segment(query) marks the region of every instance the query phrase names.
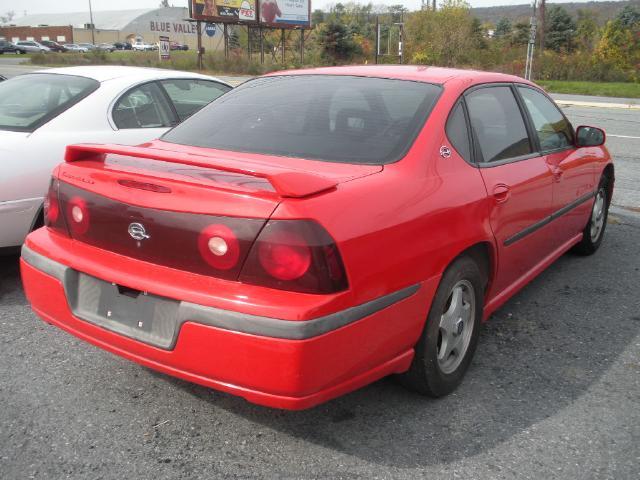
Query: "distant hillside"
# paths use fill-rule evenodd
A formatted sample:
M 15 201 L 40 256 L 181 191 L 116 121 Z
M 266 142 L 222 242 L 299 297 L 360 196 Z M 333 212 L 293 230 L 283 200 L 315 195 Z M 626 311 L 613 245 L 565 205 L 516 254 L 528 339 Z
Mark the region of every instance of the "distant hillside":
M 621 9 L 628 5 L 633 5 L 640 9 L 640 0 L 628 0 L 626 1 L 595 1 L 580 3 L 558 3 L 564 8 L 575 18 L 577 15 L 577 11 L 581 9 L 595 11 L 599 24 L 604 24 L 608 20 L 616 16 Z M 520 21 L 527 21 L 531 14 L 531 4 L 527 5 L 511 5 L 477 8 L 473 8 L 471 12 L 483 22 L 489 22 L 495 25 L 499 19 L 503 17 L 507 18 L 513 22 Z M 547 7 L 553 3 L 546 2 Z

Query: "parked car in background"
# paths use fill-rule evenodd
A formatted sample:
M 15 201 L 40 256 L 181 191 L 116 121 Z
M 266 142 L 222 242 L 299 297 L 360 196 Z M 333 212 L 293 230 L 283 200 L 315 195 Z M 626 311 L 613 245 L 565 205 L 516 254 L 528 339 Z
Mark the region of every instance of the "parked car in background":
M 91 43 L 78 43 L 78 45 L 79 47 L 87 49 L 87 51 L 91 51 L 97 49 L 97 46 Z
M 75 53 L 87 53 L 88 49 L 77 44 L 64 44 L 65 48 L 67 48 L 67 51 Z
M 101 43 L 95 48 L 100 51 L 105 51 L 112 52 L 116 50 L 116 48 L 113 44 L 107 43 Z
M 153 44 L 149 44 L 142 41 L 137 41 L 132 44 L 132 49 L 136 51 L 150 51 L 157 50 L 158 46 Z
M 113 44 L 116 49 L 119 50 L 132 50 L 132 47 L 130 43 L 128 42 L 117 42 Z
M 173 41 L 171 41 L 170 44 L 170 50 L 182 50 L 186 51 L 189 50 L 189 46 L 185 44 L 183 44 Z
M 42 223 L 42 204 L 52 168 L 63 159 L 66 144 L 80 142 L 109 142 L 131 145 L 139 144 L 156 138 L 231 88 L 228 84 L 209 76 L 179 71 L 115 66 L 94 66 L 50 69 L 18 76 L 0 84 L 0 248 L 20 245 L 28 232 Z
M 44 40 L 39 43 L 47 47 L 52 51 L 55 52 L 65 52 L 68 50 L 65 46 L 58 43 L 54 41 L 46 40 Z
M 29 53 L 46 53 L 51 51 L 48 46 L 43 45 L 38 42 L 34 41 L 16 41 L 16 46 L 20 47 Z
M 18 46 L 11 42 L 4 40 L 0 40 L 0 54 L 9 53 L 19 54 L 23 54 L 27 53 L 26 48 Z
M 532 82 L 510 75 L 419 66 L 356 66 L 283 72 L 247 81 L 156 140 L 136 147 L 97 144 L 68 146 L 66 160 L 54 173 L 49 192 L 48 226 L 29 235 L 22 250 L 22 273 L 26 294 L 35 312 L 47 321 L 97 346 L 154 369 L 277 408 L 306 409 L 392 374 L 400 374 L 401 383 L 425 395 L 440 397 L 453 391 L 461 382 L 476 350 L 481 322 L 569 249 L 586 256 L 597 251 L 603 240 L 614 183 L 614 167 L 601 128 L 572 125 L 549 96 Z M 599 261 L 590 267 L 597 277 Z

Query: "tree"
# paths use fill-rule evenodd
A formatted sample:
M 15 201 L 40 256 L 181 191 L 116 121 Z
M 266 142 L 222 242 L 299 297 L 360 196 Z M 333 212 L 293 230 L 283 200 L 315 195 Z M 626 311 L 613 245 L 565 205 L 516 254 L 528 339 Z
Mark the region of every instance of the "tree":
M 505 37 L 511 34 L 512 30 L 512 25 L 509 19 L 503 17 L 497 22 L 495 31 L 494 36 L 499 38 L 501 37 Z
M 390 5 L 388 8 L 388 12 L 391 16 L 393 22 L 402 22 L 404 18 L 404 14 L 408 12 L 407 8 L 400 4 L 395 5 Z
M 486 38 L 486 29 L 481 22 L 477 17 L 473 17 L 472 20 L 470 29 L 471 31 L 471 37 L 473 41 L 474 47 L 480 49 L 486 49 L 488 45 Z
M 598 26 L 596 21 L 596 17 L 593 11 L 580 9 L 577 12 L 578 20 L 577 18 L 576 40 L 581 51 L 589 51 L 589 52 L 593 50 L 596 37 L 598 33 Z
M 527 45 L 529 41 L 530 37 L 530 33 L 531 27 L 529 23 L 523 22 L 519 22 L 515 24 L 511 37 L 512 45 Z
M 4 14 L 0 16 L 0 24 L 7 24 L 11 22 L 15 16 L 15 11 L 8 11 Z
M 324 22 L 325 16 L 324 12 L 320 9 L 315 9 L 312 13 L 312 24 L 314 25 L 318 25 Z
M 318 33 L 318 43 L 320 47 L 322 57 L 327 61 L 331 63 L 336 63 L 350 60 L 356 55 L 361 53 L 361 49 L 354 39 L 354 35 L 347 26 L 335 19 L 332 19 L 322 25 L 322 27 Z
M 596 48 L 596 58 L 599 63 L 624 71 L 632 71 L 640 65 L 640 17 L 636 16 L 632 10 L 625 7 L 615 19 L 607 23 Z
M 638 24 L 640 24 L 640 11 L 636 7 L 631 5 L 627 5 L 621 10 L 616 19 L 620 21 L 621 26 L 624 28 L 634 28 Z
M 168 8 L 170 7 L 169 0 L 161 0 L 159 7 L 162 8 Z
M 576 34 L 576 24 L 572 17 L 568 14 L 567 10 L 558 5 L 553 5 L 546 11 L 545 28 L 545 47 L 553 50 L 557 52 L 566 51 L 572 51 L 574 47 L 574 38 Z
M 441 3 L 441 7 L 439 11 L 425 10 L 414 12 L 405 23 L 405 28 L 407 43 L 406 53 L 411 62 L 452 66 L 468 63 L 471 57 L 475 46 L 473 32 L 474 24 L 469 5 L 465 2 L 460 0 L 447 0 Z

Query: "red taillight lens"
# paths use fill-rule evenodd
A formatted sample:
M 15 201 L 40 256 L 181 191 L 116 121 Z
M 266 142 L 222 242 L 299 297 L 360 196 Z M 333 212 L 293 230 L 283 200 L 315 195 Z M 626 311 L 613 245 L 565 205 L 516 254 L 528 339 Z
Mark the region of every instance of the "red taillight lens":
M 266 242 L 261 242 L 258 248 L 258 257 L 261 265 L 268 274 L 279 280 L 289 281 L 297 279 L 303 276 L 307 271 L 311 264 L 311 251 L 304 238 L 299 233 L 289 230 L 275 230 Z
M 44 200 L 44 211 L 45 225 L 50 226 L 54 224 L 58 221 L 60 210 L 58 199 L 57 184 L 57 180 L 53 179 L 51 181 L 49 190 Z
M 217 269 L 228 270 L 236 266 L 240 257 L 240 248 L 238 239 L 234 233 L 228 226 L 220 224 L 207 226 L 200 234 L 198 238 L 198 248 L 202 257 L 208 264 Z
M 240 281 L 286 290 L 320 294 L 337 292 L 347 288 L 347 281 L 342 260 L 334 240 L 318 223 L 308 220 L 271 220 L 266 225 L 258 237 L 245 263 L 240 276 Z
M 69 201 L 66 206 L 66 210 L 67 224 L 73 234 L 83 234 L 88 231 L 90 222 L 90 215 L 87 203 L 82 197 L 77 196 L 72 198 Z
M 45 225 L 49 228 L 64 234 L 68 236 L 68 233 L 63 216 L 61 214 L 61 205 L 59 197 L 59 182 L 56 178 L 52 178 L 48 192 L 44 200 L 44 215 Z

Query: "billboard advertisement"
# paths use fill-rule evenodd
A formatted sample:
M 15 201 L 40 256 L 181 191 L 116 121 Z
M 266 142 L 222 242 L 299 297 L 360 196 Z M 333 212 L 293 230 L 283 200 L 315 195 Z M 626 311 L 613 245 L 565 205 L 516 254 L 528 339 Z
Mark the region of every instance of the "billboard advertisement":
M 190 5 L 191 18 L 208 22 L 249 23 L 257 23 L 257 0 L 191 0 Z
M 310 28 L 310 0 L 259 0 L 260 4 L 260 22 L 266 25 L 281 28 Z

